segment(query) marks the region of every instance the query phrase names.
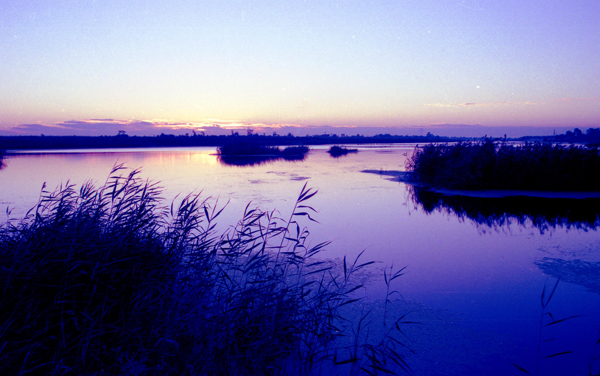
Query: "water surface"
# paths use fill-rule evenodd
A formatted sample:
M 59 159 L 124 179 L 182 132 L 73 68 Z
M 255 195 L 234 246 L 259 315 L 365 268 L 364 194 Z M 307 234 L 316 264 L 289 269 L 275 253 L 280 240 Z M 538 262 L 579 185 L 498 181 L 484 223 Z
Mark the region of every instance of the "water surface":
M 542 356 L 569 349 L 573 353 L 541 360 L 540 375 L 587 375 L 588 364 L 600 327 L 600 235 L 597 229 L 597 201 L 585 204 L 551 200 L 487 201 L 432 196 L 425 192 L 416 192 L 411 186 L 395 181 L 385 174 L 362 173 L 363 170 L 402 171 L 407 157 L 411 155 L 414 145 L 362 145 L 356 153 L 333 159 L 327 152 L 328 146 L 313 147 L 306 159 L 299 161 L 275 160 L 252 164 L 229 165 L 220 163 L 213 148 L 98 150 L 23 153 L 7 157 L 0 173 L 0 210 L 12 208 L 11 217 L 20 217 L 38 201 L 43 183 L 50 190 L 68 181 L 78 185 L 90 179 L 101 186 L 115 163 L 123 163 L 132 168 L 142 168 L 142 177 L 161 182 L 167 203 L 181 193 L 200 192 L 221 206 L 228 203 L 219 222 L 223 228 L 236 223 L 248 202 L 265 210 L 276 210 L 284 217 L 288 216 L 304 183 L 320 191 L 309 203 L 320 212 L 315 217 L 320 223 L 307 223 L 314 244 L 326 240 L 333 241 L 321 257 L 330 259 L 353 258 L 365 249 L 364 258 L 381 261 L 369 277 L 371 286 L 366 296 L 373 301 L 382 297 L 380 277 L 384 265 L 407 266 L 407 273 L 398 280 L 395 286 L 402 296 L 395 295 L 397 311 L 412 311 L 410 315 L 423 324 L 407 329 L 408 343 L 417 353 L 406 358 L 416 375 L 473 373 L 494 375 L 523 374 L 509 363 L 515 363 L 530 370 L 534 368 L 541 309 L 540 298 L 544 285 L 552 286 L 560 276 L 561 280 L 549 308 L 554 317 L 583 316 L 544 329 L 544 334 L 557 339 L 542 346 Z

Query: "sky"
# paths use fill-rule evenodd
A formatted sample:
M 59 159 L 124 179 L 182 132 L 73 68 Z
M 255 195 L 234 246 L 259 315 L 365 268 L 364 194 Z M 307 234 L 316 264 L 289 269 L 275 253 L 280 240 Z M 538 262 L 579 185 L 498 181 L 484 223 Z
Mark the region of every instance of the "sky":
M 132 134 L 189 133 L 226 134 L 235 129 L 269 133 L 424 134 L 483 136 L 564 133 L 566 129 L 600 127 L 600 3 L 596 0 L 505 0 L 332 1 L 230 0 L 160 0 L 1 0 L 0 5 L 0 134 L 115 135 L 120 129 Z

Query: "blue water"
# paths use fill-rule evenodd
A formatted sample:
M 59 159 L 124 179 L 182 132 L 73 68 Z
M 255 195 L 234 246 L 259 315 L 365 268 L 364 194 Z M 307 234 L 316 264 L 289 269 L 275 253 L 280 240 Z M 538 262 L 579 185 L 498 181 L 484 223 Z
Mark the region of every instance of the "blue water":
M 383 265 L 407 266 L 406 274 L 394 282 L 399 293 L 391 310 L 395 314 L 409 313 L 418 322 L 407 329 L 407 344 L 417 353 L 405 355 L 416 375 L 448 374 L 523 375 L 511 362 L 534 373 L 538 341 L 542 288 L 551 288 L 560 276 L 560 282 L 547 310 L 556 319 L 577 315 L 581 316 L 542 329 L 543 339 L 556 338 L 541 345 L 541 357 L 568 350 L 572 353 L 539 360 L 539 375 L 586 375 L 600 328 L 600 234 L 592 225 L 578 229 L 576 221 L 541 231 L 526 218 L 522 223 L 502 224 L 455 215 L 450 209 L 427 211 L 412 198 L 410 187 L 385 176 L 360 172 L 364 170 L 401 171 L 414 146 L 371 145 L 359 147 L 359 153 L 335 159 L 327 155 L 325 146 L 313 148 L 305 160 L 296 162 L 279 161 L 247 167 L 223 165 L 216 159 L 215 148 L 119 150 L 96 150 L 10 155 L 0 173 L 0 213 L 11 207 L 11 217 L 18 218 L 37 202 L 44 182 L 50 191 L 67 180 L 78 185 L 90 179 L 101 186 L 115 163 L 123 163 L 132 168 L 141 168 L 143 177 L 162 182 L 166 203 L 181 193 L 200 192 L 218 206 L 228 204 L 219 221 L 221 230 L 236 222 L 248 202 L 265 210 L 276 210 L 284 217 L 288 216 L 304 183 L 320 192 L 309 202 L 318 212 L 315 217 L 319 223 L 304 223 L 310 230 L 313 244 L 326 240 L 333 242 L 320 257 L 339 261 L 345 254 L 350 260 L 365 250 L 364 258 L 381 261 L 366 278 L 370 286 L 365 298 L 375 302 L 383 297 L 381 278 Z M 600 363 L 598 359 L 593 367 L 597 373 Z

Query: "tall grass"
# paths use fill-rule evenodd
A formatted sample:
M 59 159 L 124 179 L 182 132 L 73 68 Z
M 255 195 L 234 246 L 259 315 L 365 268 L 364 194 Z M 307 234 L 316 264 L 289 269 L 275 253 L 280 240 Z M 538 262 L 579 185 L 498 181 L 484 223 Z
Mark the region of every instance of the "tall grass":
M 52 192 L 43 189 L 39 202 L 22 220 L 8 220 L 0 229 L 0 362 L 5 375 L 39 374 L 60 375 L 100 374 L 250 375 L 313 374 L 325 364 L 353 365 L 352 369 L 371 374 L 390 373 L 387 361 L 408 369 L 396 347 L 401 343 L 388 334 L 379 344 L 355 343 L 352 359 L 337 358 L 346 347 L 334 345 L 347 325 L 341 310 L 358 300 L 354 294 L 363 286 L 352 282 L 352 275 L 373 262 L 342 263 L 338 273 L 333 264 L 314 258 L 328 243 L 308 246 L 309 231 L 301 226 L 300 218 L 310 219 L 314 210 L 307 202 L 317 191 L 304 187 L 288 220 L 281 219 L 276 214 L 247 207 L 240 222 L 221 235 L 215 232 L 215 222 L 221 210 L 193 193 L 168 206 L 164 206 L 159 185 L 141 179 L 139 169 L 123 174 L 123 166 L 116 166 L 103 186 L 86 183 L 78 189 L 69 183 Z
M 407 163 L 407 169 L 413 172 L 413 178 L 417 181 L 430 186 L 452 189 L 504 189 L 560 191 L 589 191 L 600 190 L 600 181 L 596 178 L 600 173 L 600 154 L 598 148 L 581 147 L 573 145 L 567 146 L 545 143 L 527 143 L 515 146 L 504 142 L 496 143 L 489 138 L 479 142 L 461 142 L 452 145 L 444 144 L 430 144 L 417 149 Z

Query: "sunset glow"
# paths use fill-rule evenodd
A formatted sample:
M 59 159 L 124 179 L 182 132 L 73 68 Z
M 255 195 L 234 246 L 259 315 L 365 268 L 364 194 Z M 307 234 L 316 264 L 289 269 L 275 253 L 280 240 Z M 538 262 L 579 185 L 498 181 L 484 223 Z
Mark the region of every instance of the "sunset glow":
M 600 52 L 600 8 L 594 1 L 571 1 L 496 2 L 487 0 L 433 1 L 320 2 L 234 1 L 129 1 L 77 2 L 72 0 L 21 2 L 10 0 L 0 4 L 0 134 L 114 134 L 120 125 L 130 134 L 205 131 L 229 132 L 233 129 L 290 129 L 306 133 L 321 133 L 336 129 L 368 133 L 384 128 L 390 133 L 413 134 L 423 131 L 445 132 L 482 126 L 480 133 L 511 131 L 525 127 L 541 127 L 545 130 L 600 127 L 600 74 L 597 63 Z

